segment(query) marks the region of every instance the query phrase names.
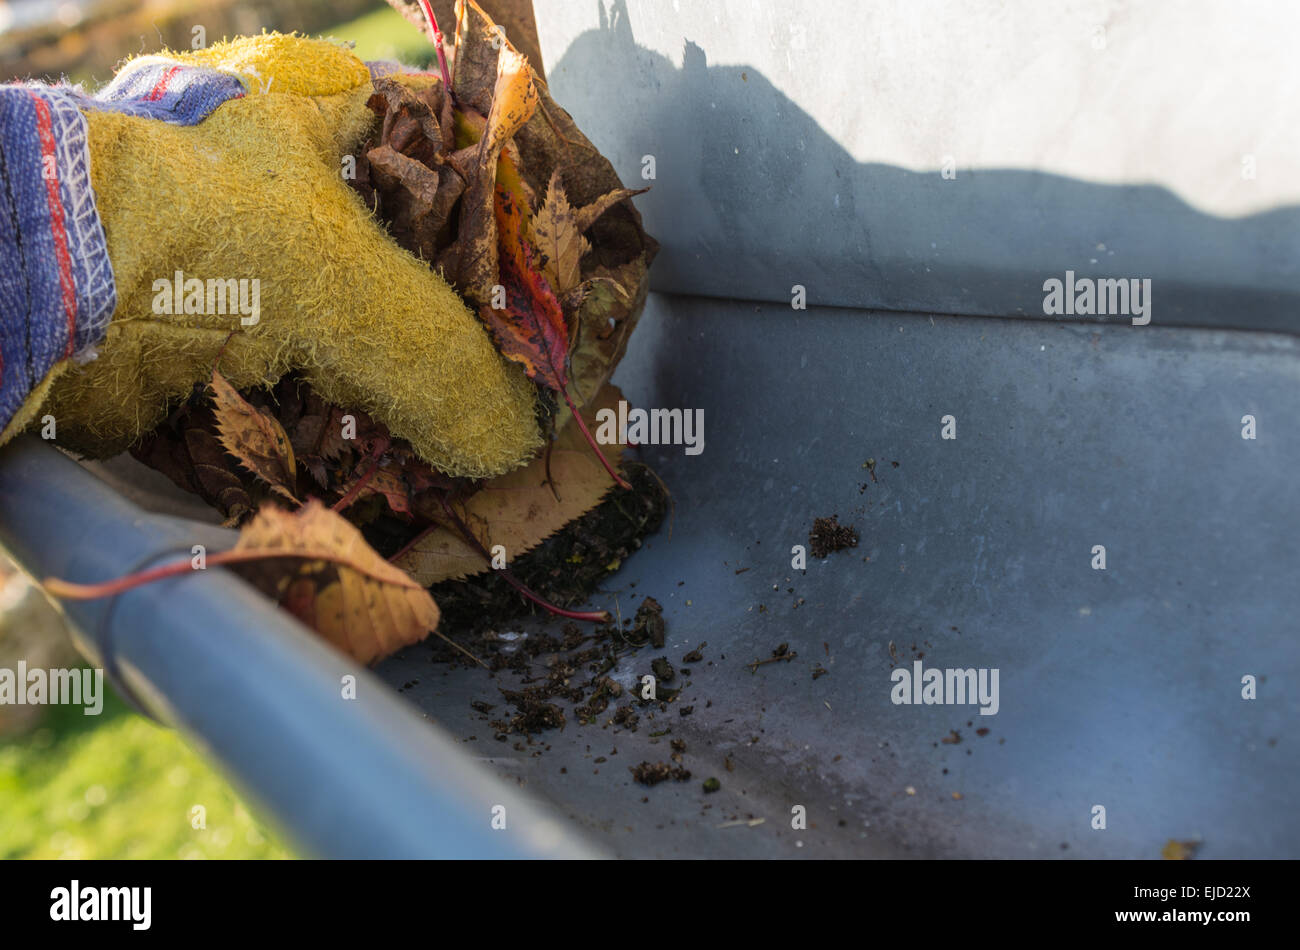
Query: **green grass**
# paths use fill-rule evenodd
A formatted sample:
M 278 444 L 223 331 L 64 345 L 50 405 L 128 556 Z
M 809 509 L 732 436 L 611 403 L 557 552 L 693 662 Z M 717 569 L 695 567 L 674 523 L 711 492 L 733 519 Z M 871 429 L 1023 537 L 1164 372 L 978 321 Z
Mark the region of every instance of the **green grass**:
M 175 734 L 136 714 L 109 691 L 101 716 L 85 716 L 79 706 L 53 706 L 35 731 L 0 743 L 0 858 L 279 858 L 292 857 L 252 815 L 222 779 Z M 195 805 L 205 808 L 205 829 L 191 826 Z
M 322 36 L 354 41 L 356 54 L 364 61 L 396 59 L 409 65 L 427 69 L 435 60 L 435 51 L 423 34 L 392 8 L 386 7 L 321 32 Z

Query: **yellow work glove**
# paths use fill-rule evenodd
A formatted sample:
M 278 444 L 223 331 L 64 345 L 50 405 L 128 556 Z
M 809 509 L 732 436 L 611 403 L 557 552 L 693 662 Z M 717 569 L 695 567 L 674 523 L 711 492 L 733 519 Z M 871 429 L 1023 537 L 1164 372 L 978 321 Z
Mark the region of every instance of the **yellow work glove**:
M 96 99 L 69 95 L 83 119 L 94 200 L 116 295 L 110 323 L 103 329 L 103 292 L 90 288 L 104 276 L 94 265 L 95 238 L 75 178 L 75 116 L 45 162 L 64 178 L 43 193 L 63 198 L 67 207 L 47 213 L 37 187 L 32 202 L 55 235 L 46 262 L 50 314 L 32 306 L 35 264 L 0 274 L 5 392 L 4 436 L 53 416 L 59 443 L 92 455 L 117 452 L 158 425 L 170 408 L 208 379 L 221 347 L 219 370 L 238 388 L 269 382 L 297 369 L 326 400 L 370 413 L 436 467 L 450 475 L 486 478 L 518 466 L 540 446 L 533 387 L 519 367 L 500 358 L 482 325 L 443 279 L 393 241 L 345 181 L 342 174 L 378 121 L 366 104 L 372 90 L 369 69 L 348 50 L 326 41 L 266 33 L 201 50 L 133 60 Z M 24 141 L 27 101 L 0 99 L 0 141 Z M 65 105 L 55 86 L 16 88 L 51 105 L 57 140 Z M 37 107 L 29 124 L 36 143 L 51 144 Z M 27 390 L 9 375 L 26 364 Z

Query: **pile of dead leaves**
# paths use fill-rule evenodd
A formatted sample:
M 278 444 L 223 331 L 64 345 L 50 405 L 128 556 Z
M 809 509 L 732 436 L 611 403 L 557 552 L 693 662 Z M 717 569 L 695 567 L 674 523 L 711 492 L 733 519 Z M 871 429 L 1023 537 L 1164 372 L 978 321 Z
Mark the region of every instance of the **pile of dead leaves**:
M 136 457 L 207 501 L 242 532 L 234 549 L 209 555 L 207 563 L 236 570 L 341 649 L 367 663 L 428 635 L 440 616 L 427 586 L 493 570 L 534 603 L 543 600 L 514 579 L 506 565 L 597 505 L 617 480 L 622 446 L 597 446 L 588 431 L 599 409 L 618 405 L 619 393 L 608 381 L 645 302 L 647 269 L 656 251 L 614 170 L 550 98 L 544 82 L 474 3 L 459 3 L 451 69 L 410 84 L 376 77 L 370 107 L 381 120 L 359 159 L 354 186 L 400 245 L 438 269 L 479 314 L 503 356 L 520 363 L 539 388 L 551 437 L 545 451 L 523 468 L 485 482 L 450 478 L 432 468 L 366 413 L 326 403 L 295 375 L 265 389 L 237 392 L 215 367 L 207 391 L 197 393 L 132 450 Z M 85 587 L 54 581 L 48 587 L 59 596 L 99 596 L 188 569 L 188 561 L 115 582 Z M 579 614 L 543 605 L 577 619 L 607 620 L 604 614 Z
M 621 358 L 644 303 L 647 271 L 657 249 L 628 198 L 643 192 L 624 188 L 611 166 L 550 97 L 546 85 L 476 4 L 456 4 L 457 20 L 450 86 L 434 77 L 421 89 L 393 79 L 377 78 L 370 107 L 383 122 L 358 161 L 353 184 L 403 247 L 433 263 L 480 315 L 504 357 L 520 363 L 543 391 L 580 404 L 595 397 Z

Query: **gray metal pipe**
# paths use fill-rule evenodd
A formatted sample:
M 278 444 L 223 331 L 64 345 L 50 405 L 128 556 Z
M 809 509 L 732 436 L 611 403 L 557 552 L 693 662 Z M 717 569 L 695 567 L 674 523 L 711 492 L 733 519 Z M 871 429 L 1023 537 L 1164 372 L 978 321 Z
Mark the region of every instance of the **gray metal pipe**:
M 573 831 L 488 773 L 374 676 L 335 650 L 230 572 L 215 568 L 140 587 L 112 598 L 64 603 L 67 615 L 79 631 L 78 646 L 148 712 L 186 733 L 303 855 L 342 858 L 492 858 L 597 856 Z M 35 437 L 23 436 L 0 451 L 0 538 L 33 574 L 93 583 L 189 554 L 193 545 L 224 546 L 232 533 L 140 510 L 70 459 Z M 356 677 L 356 699 L 343 699 L 343 678 Z

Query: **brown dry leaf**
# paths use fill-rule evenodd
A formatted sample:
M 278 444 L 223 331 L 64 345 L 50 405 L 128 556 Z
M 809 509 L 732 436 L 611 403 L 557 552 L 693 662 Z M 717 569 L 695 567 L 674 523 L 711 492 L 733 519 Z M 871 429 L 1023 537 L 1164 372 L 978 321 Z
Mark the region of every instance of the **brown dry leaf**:
M 289 438 L 277 420 L 253 407 L 214 368 L 211 383 L 219 439 L 223 447 L 249 470 L 268 484 L 273 491 L 291 501 L 297 502 L 294 492 L 296 474 L 293 450 Z
M 389 225 L 396 240 L 404 246 L 410 247 L 427 261 L 433 259 L 437 252 L 437 238 L 445 225 L 456 195 L 449 202 L 441 192 L 439 172 L 387 145 L 381 145 L 366 152 L 369 178 L 387 206 L 395 209 Z M 391 201 L 390 196 L 398 192 L 407 200 Z
M 515 136 L 525 183 L 541 191 L 557 169 L 561 170 L 567 199 L 576 210 L 579 227 L 592 246 L 581 262 L 582 282 L 604 277 L 611 282 L 591 286 L 576 315 L 567 317 L 572 341 L 570 376 L 572 396 L 580 400 L 591 398 L 612 375 L 644 308 L 649 285 L 648 272 L 659 246 L 644 230 L 637 209 L 626 198 L 639 192 L 625 190 L 612 165 L 579 130 L 569 114 L 551 98 L 544 83 L 539 83 L 539 107 L 530 120 Z M 563 426 L 570 415 L 567 406 L 558 408 L 555 424 Z
M 624 200 L 644 193 L 649 191 L 649 187 L 640 189 L 633 189 L 619 188 L 606 193 L 576 211 L 575 216 L 578 232 L 584 232 L 591 228 L 597 220 L 607 211 L 615 205 Z
M 644 231 L 639 214 L 629 199 L 643 190 L 625 188 L 611 164 L 578 129 L 571 116 L 551 98 L 544 79 L 515 51 L 509 31 L 504 38 L 487 13 L 472 1 L 456 3 L 454 67 L 451 80 L 457 111 L 439 124 L 445 140 L 450 135 L 460 150 L 440 156 L 437 201 L 455 201 L 444 176 L 467 182 L 458 209 L 434 239 L 437 255 L 429 256 L 426 243 L 394 231 L 401 244 L 429 258 L 481 315 L 496 285 L 507 286 L 502 249 L 511 247 L 493 210 L 503 190 L 513 195 L 526 223 L 525 240 L 548 259 L 542 273 L 561 305 L 570 359 L 568 393 L 580 400 L 591 398 L 612 375 L 645 304 L 649 268 L 658 246 Z M 401 106 L 407 129 L 418 110 L 394 93 L 384 107 Z M 417 5 L 389 0 L 419 26 L 424 22 Z M 380 216 L 394 220 L 400 215 L 400 202 L 418 198 L 392 193 L 398 207 L 385 206 Z M 560 212 L 572 212 L 573 223 L 535 225 L 535 218 L 565 216 Z M 571 411 L 562 405 L 553 420 L 562 429 Z M 573 245 L 579 251 L 574 278 Z M 552 204 L 548 210 L 537 198 L 544 196 Z M 562 182 L 562 192 L 549 187 Z M 558 207 L 561 193 L 567 208 Z M 443 96 L 444 109 L 452 98 Z
M 537 107 L 538 95 L 527 61 L 506 41 L 502 41 L 497 67 L 497 78 L 490 109 L 487 116 L 486 149 L 493 154 L 493 163 L 508 141 L 531 118 Z
M 643 309 L 648 290 L 644 259 L 638 257 L 615 268 L 596 267 L 587 275 L 590 283 L 576 318 L 569 318 L 574 335 L 570 359 L 571 395 L 584 402 L 605 385 L 624 354 L 628 340 Z
M 477 161 L 462 201 L 459 236 L 459 267 L 457 285 L 467 297 L 481 306 L 490 304 L 491 288 L 498 283 L 498 242 L 494 210 L 498 161 L 507 143 L 532 116 L 537 107 L 538 93 L 526 60 L 505 41 L 497 52 L 497 74 L 484 134 L 479 143 Z
M 416 90 L 391 78 L 383 77 L 373 80 L 374 93 L 368 102 L 370 109 L 383 118 L 379 142 L 425 164 L 432 164 L 449 142 L 449 130 L 442 129 L 438 116 L 444 105 L 441 84 L 437 83 L 424 89 Z
M 185 407 L 179 414 L 174 425 L 165 423 L 143 438 L 129 450 L 136 459 L 165 475 L 183 490 L 197 494 L 223 514 L 226 526 L 236 526 L 256 512 L 250 493 L 254 477 L 246 473 L 241 478 L 240 467 L 233 462 L 214 434 L 215 422 L 211 406 Z
M 378 468 L 370 474 L 366 483 L 358 492 L 358 499 L 374 495 L 382 496 L 390 510 L 396 514 L 411 517 L 412 513 L 410 505 L 410 491 L 399 466 L 394 464 Z M 351 486 L 339 490 L 344 495 L 350 490 Z
M 242 531 L 234 551 L 264 552 L 266 558 L 227 565 L 341 650 L 363 663 L 370 663 L 424 638 L 438 626 L 439 611 L 431 596 L 402 571 L 389 564 L 367 544 L 357 527 L 313 499 L 296 512 L 266 507 Z
M 229 459 L 216 437 L 205 429 L 191 428 L 184 432 L 184 445 L 192 465 L 199 495 L 217 507 L 226 517 L 223 524 L 228 527 L 237 526 L 254 513 L 253 503 L 243 483 L 236 473 L 230 470 Z
M 306 410 L 292 425 L 290 439 L 295 451 L 302 456 L 332 460 L 342 458 L 346 454 L 349 461 L 355 455 L 368 455 L 380 441 L 391 441 L 391 437 L 385 427 L 360 410 L 348 410 L 336 405 L 327 404 L 313 391 L 309 391 Z
M 494 20 L 500 24 L 511 41 L 528 59 L 535 72 L 542 77 L 542 60 L 532 0 L 484 0 L 484 4 Z M 458 5 L 452 0 L 431 0 L 432 6 L 446 39 L 451 39 L 459 26 Z M 420 31 L 425 32 L 426 20 L 418 0 L 388 0 L 389 4 L 401 14 Z
M 561 500 L 557 500 L 547 479 L 544 456 L 533 460 L 528 466 L 491 480 L 459 506 L 462 519 L 475 530 L 487 550 L 500 543 L 511 561 L 535 547 L 555 532 L 596 505 L 613 485 L 575 424 L 571 422 L 560 433 L 551 450 L 550 470 Z M 477 550 L 451 529 L 438 526 L 395 561 L 423 586 L 485 572 L 489 567 Z M 583 415 L 593 427 L 596 413 L 600 408 L 616 408 L 622 393 L 608 384 Z M 611 464 L 617 467 L 623 446 L 615 444 L 600 447 Z
M 431 262 L 450 240 L 455 210 L 466 185 L 463 175 L 443 162 L 443 153 L 454 146 L 454 132 L 451 121 L 442 126 L 437 114 L 451 106 L 439 83 L 418 90 L 388 77 L 374 80 L 375 93 L 368 101 L 369 108 L 383 119 L 378 138 L 367 145 L 350 184 L 362 194 L 368 206 L 383 218 L 392 234 L 403 247 Z
M 543 206 L 532 216 L 530 241 L 543 257 L 542 272 L 556 295 L 564 295 L 582 283 L 580 266 L 582 257 L 591 249 L 578 223 L 575 211 L 566 198 L 561 180 L 560 170 L 557 166 L 551 177 Z
M 452 73 L 452 84 L 458 107 L 468 106 L 483 114 L 487 113 L 492 103 L 499 64 L 499 48 L 502 44 L 494 22 L 476 3 L 457 0 L 455 7 L 456 21 L 454 35 L 455 56 Z
M 504 286 L 500 223 L 491 212 L 494 191 L 512 193 L 527 222 L 542 216 L 540 196 L 553 203 L 546 216 L 558 214 L 558 192 L 550 188 L 551 181 L 562 183 L 565 202 L 573 217 L 573 226 L 539 228 L 550 248 L 539 248 L 539 229 L 529 226 L 524 238 L 549 260 L 544 276 L 562 305 L 571 359 L 569 393 L 581 400 L 593 396 L 612 375 L 643 308 L 648 287 L 648 269 L 658 245 L 644 233 L 637 210 L 628 199 L 642 190 L 624 188 L 615 170 L 575 125 L 571 116 L 551 99 L 545 81 L 532 69 L 530 82 L 523 81 L 526 68 L 509 43 L 515 38 L 507 32 L 505 45 L 492 19 L 476 3 L 457 3 L 453 85 L 456 101 L 456 114 L 440 126 L 445 139 L 450 129 L 459 150 L 441 156 L 438 201 L 444 200 L 445 174 L 467 182 L 458 213 L 450 215 L 459 225 L 454 243 L 451 224 L 437 234 L 435 264 L 477 309 L 494 302 L 483 297 L 499 283 Z M 492 109 L 512 115 L 502 96 L 503 68 L 524 100 L 523 114 L 532 113 L 503 147 L 494 171 L 480 161 L 491 157 L 486 131 Z M 417 5 L 390 0 L 418 25 L 424 24 Z M 429 256 L 423 244 L 406 236 L 403 246 Z M 562 405 L 554 421 L 562 428 L 571 411 Z M 576 282 L 571 249 L 575 240 L 579 249 Z M 383 217 L 396 219 L 401 205 L 384 209 Z M 391 100 L 406 110 L 406 101 L 395 95 Z M 393 193 L 393 201 L 415 200 Z

